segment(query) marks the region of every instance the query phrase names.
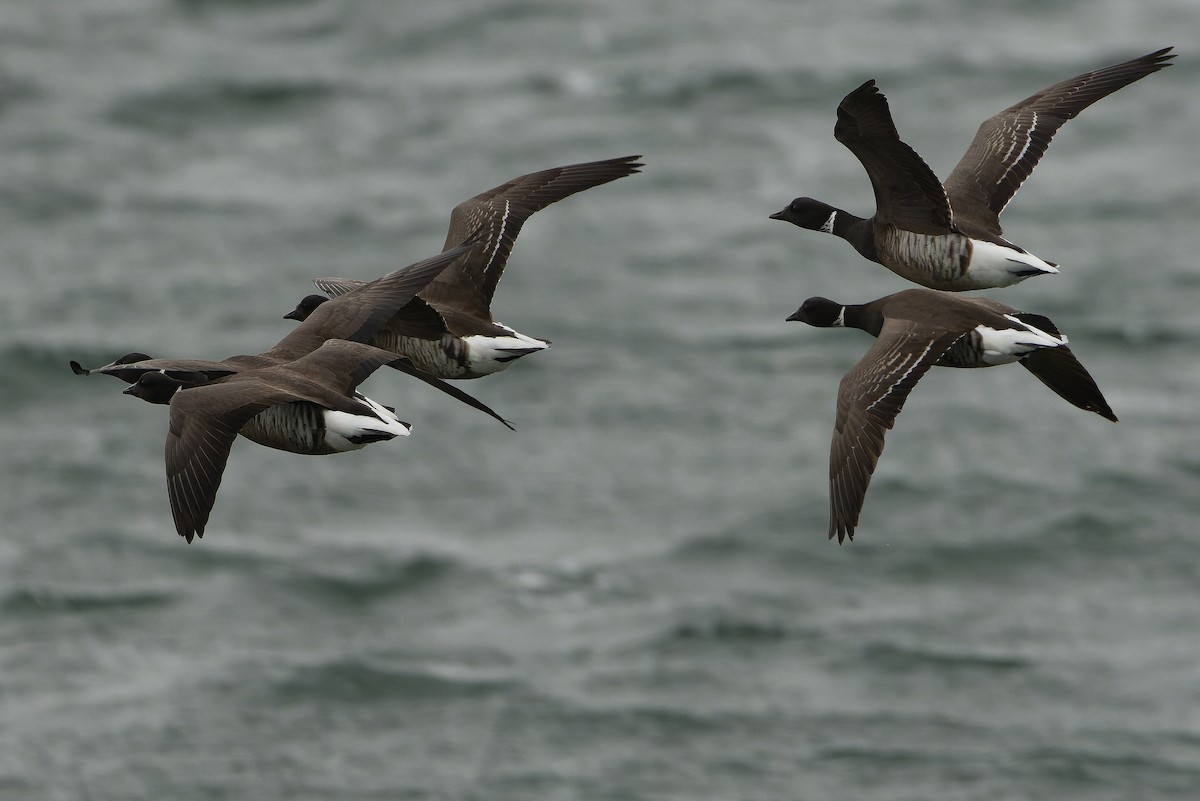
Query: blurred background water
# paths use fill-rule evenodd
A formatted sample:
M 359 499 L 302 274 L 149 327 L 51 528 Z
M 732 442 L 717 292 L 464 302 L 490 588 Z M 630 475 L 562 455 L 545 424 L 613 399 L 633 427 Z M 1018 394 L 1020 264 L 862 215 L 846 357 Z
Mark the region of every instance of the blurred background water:
M 1072 2 L 684 0 L 393 2 L 359 0 L 5 0 L 0 6 L 0 505 L 0 799 L 1194 799 L 1200 785 L 1200 403 L 1197 218 L 1195 6 L 1182 0 Z M 863 333 L 819 330 L 782 321 L 809 294 L 861 303 L 907 286 L 839 241 L 766 219 L 799 193 L 869 214 L 873 195 L 859 164 L 832 136 L 837 101 L 869 76 L 888 94 L 900 132 L 944 177 L 984 117 L 1055 81 L 1174 43 L 1178 64 L 1102 101 L 1064 129 L 1003 220 L 1012 240 L 1063 265 L 1063 273 L 987 294 L 1056 320 L 1122 420 L 1117 426 L 1066 405 L 1020 369 L 931 372 L 890 434 L 853 546 L 827 543 L 827 456 L 837 382 L 869 345 Z M 526 171 L 637 152 L 645 172 L 577 195 L 534 216 L 520 237 L 494 306 L 497 317 L 555 345 L 500 375 L 462 385 L 515 422 L 515 432 L 400 375 L 376 374 L 364 388 L 415 425 L 413 437 L 344 456 L 311 460 L 237 443 L 205 538 L 189 547 L 173 533 L 162 473 L 166 411 L 121 396 L 114 379 L 73 377 L 66 361 L 100 364 L 128 351 L 217 358 L 265 349 L 290 329 L 281 317 L 321 274 L 372 278 L 437 251 L 453 204 Z

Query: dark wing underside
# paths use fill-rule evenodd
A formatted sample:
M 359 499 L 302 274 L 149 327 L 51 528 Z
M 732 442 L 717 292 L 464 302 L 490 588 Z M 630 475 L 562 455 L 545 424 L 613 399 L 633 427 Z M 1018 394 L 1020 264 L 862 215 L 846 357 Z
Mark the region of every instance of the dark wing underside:
M 909 146 L 900 139 L 891 116 L 886 98 L 871 79 L 846 96 L 839 105 L 834 133 L 836 139 L 848 148 L 864 166 L 872 183 L 876 201 L 875 221 L 919 233 L 939 235 L 949 233 L 952 227 L 951 210 L 941 183 L 921 157 Z
M 637 172 L 642 165 L 636 161 L 640 155 L 562 166 L 525 175 L 488 190 L 456 206 L 452 213 L 445 247 L 461 241 L 473 230 L 482 229 L 481 239 L 470 255 L 438 276 L 420 295 L 438 306 L 453 307 L 482 319 L 491 320 L 490 304 L 516 238 L 524 222 L 536 211 L 576 193 Z
M 995 236 L 1002 235 L 999 215 L 1037 165 L 1058 129 L 1090 105 L 1121 88 L 1169 65 L 1169 47 L 1136 59 L 1082 74 L 1052 85 L 985 120 L 979 127 L 972 143 L 945 183 L 957 224 L 964 229 L 976 229 Z
M 912 388 L 963 331 L 932 331 L 926 326 L 905 320 L 887 319 L 879 336 L 865 355 L 843 378 L 839 388 L 836 417 L 830 456 L 831 513 L 829 536 L 841 542 L 847 537 L 853 538 L 869 482 L 883 448 L 885 434 L 892 426 Z

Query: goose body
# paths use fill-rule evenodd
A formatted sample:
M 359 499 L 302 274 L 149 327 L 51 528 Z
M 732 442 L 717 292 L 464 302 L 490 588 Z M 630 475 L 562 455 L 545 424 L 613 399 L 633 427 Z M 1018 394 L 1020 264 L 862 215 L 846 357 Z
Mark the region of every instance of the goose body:
M 111 375 L 129 383 L 137 382 L 144 373 L 156 372 L 188 386 L 222 382 L 241 372 L 288 363 L 314 351 L 330 339 L 366 340 L 375 337 L 397 310 L 414 299 L 417 292 L 448 266 L 471 251 L 477 240 L 469 235 L 464 241 L 433 257 L 403 268 L 372 282 L 363 282 L 331 303 L 322 298 L 303 314 L 302 323 L 267 351 L 258 354 L 232 356 L 220 361 L 196 359 L 153 359 L 143 353 L 129 353 L 109 364 L 88 370 L 72 360 L 70 367 L 78 376 L 95 373 Z M 511 427 L 508 422 L 489 407 L 469 394 L 414 366 L 411 360 L 397 356 L 388 365 L 423 381 Z M 258 433 L 258 424 L 251 424 L 245 430 L 247 438 L 271 442 L 271 435 Z M 138 395 L 151 402 L 169 403 L 161 389 Z M 289 425 L 296 426 L 309 417 L 297 416 Z M 316 431 L 296 436 L 318 437 Z M 284 424 L 281 419 L 272 424 L 275 429 Z
M 960 291 L 1012 285 L 1033 276 L 1059 273 L 1058 265 L 1017 246 L 1004 237 L 998 216 L 1039 162 L 1058 128 L 1101 98 L 1171 64 L 1168 47 L 1135 59 L 1079 75 L 1048 87 L 983 121 L 972 143 L 943 185 L 917 152 L 900 139 L 886 99 L 871 79 L 850 93 L 839 104 L 834 136 L 856 156 L 867 172 L 874 191 L 877 211 L 867 219 L 809 197 L 799 197 L 770 218 L 790 222 L 800 227 L 839 236 L 849 242 L 861 255 L 916 283 L 932 289 Z
M 843 304 L 821 297 L 810 298 L 787 319 L 821 327 L 854 327 L 877 337 L 871 348 L 840 382 L 830 457 L 831 508 L 829 538 L 853 539 L 869 481 L 883 448 L 885 432 L 891 429 L 912 388 L 931 367 L 982 368 L 1018 362 L 1065 401 L 1115 422 L 1116 417 L 1091 376 L 1068 348 L 1068 340 L 1047 317 L 1018 311 L 994 300 L 912 288 L 862 305 Z
M 155 403 L 168 403 L 170 411 L 165 455 L 169 501 L 177 532 L 188 542 L 203 535 L 234 439 L 241 433 L 256 442 L 280 450 L 311 455 L 344 452 L 409 434 L 409 427 L 392 412 L 355 391 L 356 386 L 379 367 L 394 360 L 397 356 L 366 344 L 331 339 L 312 352 L 292 362 L 241 371 L 222 381 L 192 386 L 155 369 L 144 372 L 125 392 Z
M 443 379 L 473 379 L 500 372 L 522 357 L 550 348 L 551 341 L 522 333 L 492 318 L 492 299 L 522 225 L 532 214 L 570 195 L 639 172 L 638 155 L 614 159 L 568 165 L 519 176 L 457 205 L 452 212 L 445 246 L 461 241 L 466 232 L 479 230 L 479 241 L 469 254 L 429 283 L 412 302 L 399 311 L 371 343 L 409 358 L 418 369 Z M 339 297 L 363 285 L 362 281 L 344 278 L 319 278 L 313 283 L 331 297 Z M 312 295 L 302 300 L 291 316 L 301 320 L 324 300 L 322 295 Z

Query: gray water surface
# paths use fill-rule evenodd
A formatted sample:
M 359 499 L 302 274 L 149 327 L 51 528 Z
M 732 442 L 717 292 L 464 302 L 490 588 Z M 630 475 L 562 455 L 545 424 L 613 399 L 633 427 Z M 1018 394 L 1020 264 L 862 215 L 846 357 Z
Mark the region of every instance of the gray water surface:
M 0 7 L 0 477 L 0 799 L 714 799 L 1192 799 L 1200 792 L 1200 412 L 1196 132 L 1196 9 L 1182 0 L 1045 4 L 972 2 L 784 3 L 775 0 L 401 3 L 342 0 L 94 0 L 84 3 L 7 0 Z M 810 194 L 866 216 L 874 203 L 863 169 L 831 135 L 839 98 L 871 76 L 888 96 L 901 135 L 945 176 L 985 117 L 1059 79 L 1174 44 L 1177 64 L 1106 99 L 1066 126 L 1003 217 L 1009 238 L 1064 269 L 988 295 L 1055 320 L 1122 420 L 1117 426 L 1065 404 L 1022 370 L 932 371 L 914 392 L 888 439 L 853 546 L 827 543 L 827 458 L 838 381 L 870 345 L 865 334 L 783 322 L 811 294 L 860 303 L 907 286 L 839 241 L 766 219 L 796 195 Z M 536 215 L 523 230 L 493 306 L 498 318 L 555 344 L 499 375 L 462 385 L 517 424 L 515 432 L 401 375 L 376 374 L 363 387 L 415 425 L 411 438 L 316 460 L 236 443 L 205 538 L 188 547 L 173 533 L 162 474 L 166 411 L 122 396 L 116 380 L 72 376 L 67 360 L 99 365 L 128 351 L 215 358 L 264 350 L 290 329 L 282 317 L 322 274 L 372 278 L 438 251 L 453 204 L 526 171 L 641 152 L 645 172 L 575 196 Z

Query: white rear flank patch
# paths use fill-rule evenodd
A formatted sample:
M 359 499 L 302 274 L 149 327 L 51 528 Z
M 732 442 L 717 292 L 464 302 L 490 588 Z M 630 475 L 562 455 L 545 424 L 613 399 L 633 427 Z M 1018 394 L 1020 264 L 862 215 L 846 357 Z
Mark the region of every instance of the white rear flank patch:
M 374 441 L 382 441 L 399 436 L 406 436 L 410 434 L 411 427 L 398 419 L 394 413 L 368 398 L 358 395 L 357 399 L 370 407 L 379 417 L 355 414 L 334 410 L 325 409 L 323 414 L 326 444 L 332 449 L 339 452 L 357 450 Z
M 1064 335 L 1055 336 L 1036 327 L 1031 324 L 1012 315 L 1004 314 L 1005 317 L 1016 324 L 1022 326 L 1042 339 L 1050 347 L 1062 346 L 1068 344 L 1068 338 Z
M 524 355 L 549 348 L 549 343 L 528 336 L 495 322 L 512 333 L 508 336 L 499 336 L 473 335 L 462 338 L 467 346 L 467 355 L 469 374 L 476 376 L 488 375 L 504 369 L 512 362 Z
M 985 364 L 992 366 L 1011 363 L 1039 349 L 1061 347 L 1067 344 L 1066 337 L 1055 337 L 1010 315 L 1004 316 L 1020 328 L 994 329 L 984 325 L 977 326 L 975 330 L 981 338 L 982 360 Z
M 990 286 L 1000 287 L 1015 284 L 1035 274 L 1058 274 L 1059 268 L 1032 254 L 986 241 L 971 239 L 972 253 L 969 268 L 971 275 Z

